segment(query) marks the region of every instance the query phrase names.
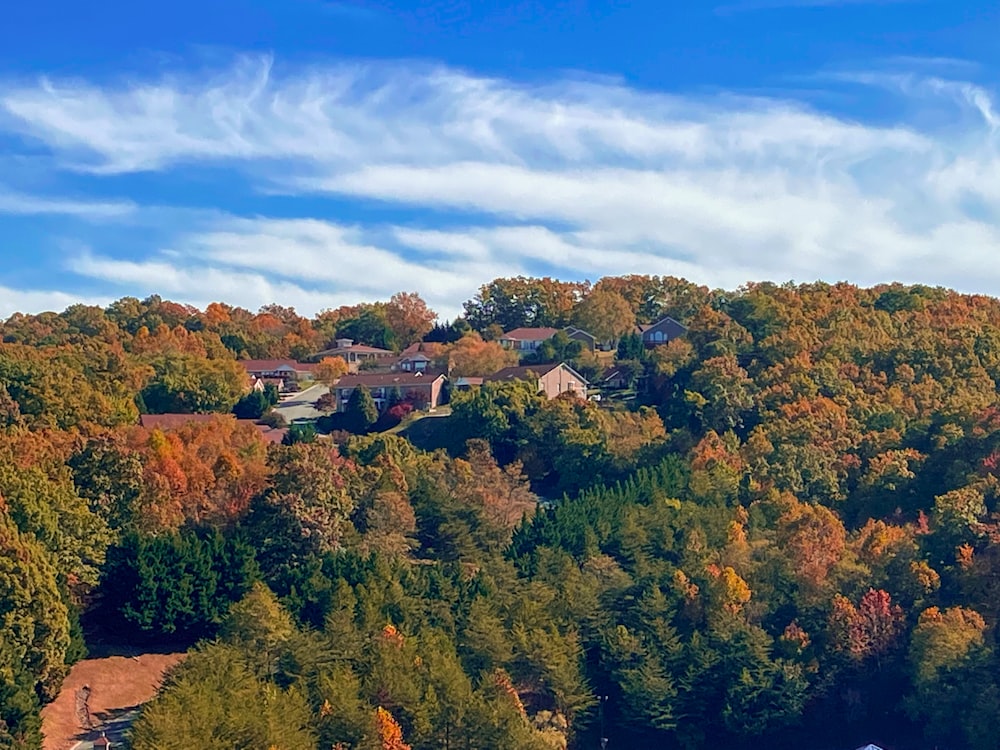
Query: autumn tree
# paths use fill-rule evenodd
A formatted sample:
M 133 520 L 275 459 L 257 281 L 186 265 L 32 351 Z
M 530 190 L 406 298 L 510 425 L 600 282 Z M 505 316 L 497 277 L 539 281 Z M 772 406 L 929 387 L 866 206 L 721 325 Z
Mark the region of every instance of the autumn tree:
M 595 289 L 582 300 L 574 309 L 573 318 L 575 324 L 595 336 L 598 341 L 610 346 L 615 345 L 620 337 L 633 329 L 636 323 L 635 314 L 629 304 L 621 295 L 614 292 Z
M 491 325 L 499 325 L 505 330 L 527 326 L 540 326 L 563 327 L 569 323 L 574 306 L 583 298 L 589 288 L 589 284 L 574 282 L 562 282 L 549 278 L 514 277 L 496 279 L 482 287 L 476 297 L 464 303 L 465 317 L 474 330 L 482 331 Z
M 331 388 L 342 377 L 348 373 L 348 366 L 345 360 L 341 357 L 325 357 L 318 363 L 314 371 L 314 376 L 317 381 Z
M 448 364 L 450 375 L 454 377 L 469 376 L 487 376 L 509 366 L 517 366 L 519 357 L 516 352 L 505 349 L 495 342 L 485 342 L 477 332 L 470 332 L 451 346 L 444 358 Z
M 433 327 L 437 314 L 429 308 L 420 295 L 414 292 L 399 292 L 391 297 L 386 306 L 386 320 L 392 330 L 398 345 L 402 348 L 422 339 Z

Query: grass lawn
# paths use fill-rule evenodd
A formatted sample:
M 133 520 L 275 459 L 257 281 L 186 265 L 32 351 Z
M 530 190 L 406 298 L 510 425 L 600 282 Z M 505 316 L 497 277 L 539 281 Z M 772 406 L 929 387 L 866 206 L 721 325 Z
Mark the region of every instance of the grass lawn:
M 452 455 L 460 455 L 464 450 L 464 444 L 456 440 L 451 424 L 450 409 L 446 407 L 440 407 L 433 413 L 421 412 L 388 432 L 395 432 L 406 438 L 416 447 L 423 450 L 431 451 L 439 449 L 445 449 Z

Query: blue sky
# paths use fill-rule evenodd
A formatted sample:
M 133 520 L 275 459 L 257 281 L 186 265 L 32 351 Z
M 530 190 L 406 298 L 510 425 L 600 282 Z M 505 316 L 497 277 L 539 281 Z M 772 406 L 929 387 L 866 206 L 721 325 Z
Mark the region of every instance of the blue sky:
M 215 299 L 254 308 L 269 302 L 293 305 L 304 313 L 415 289 L 446 317 L 495 276 L 521 274 L 582 278 L 625 273 L 671 274 L 727 289 L 751 280 L 920 282 L 991 294 L 1000 292 L 1000 103 L 1000 5 L 982 0 L 774 0 L 555 2 L 324 0 L 78 3 L 38 0 L 5 8 L 0 45 L 0 315 L 153 294 L 202 306 Z

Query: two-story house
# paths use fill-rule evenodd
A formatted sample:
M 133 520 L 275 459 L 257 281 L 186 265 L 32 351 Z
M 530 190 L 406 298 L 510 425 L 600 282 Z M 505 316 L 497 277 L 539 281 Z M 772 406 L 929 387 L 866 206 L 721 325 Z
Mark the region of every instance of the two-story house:
M 570 392 L 582 399 L 586 399 L 589 385 L 588 381 L 565 363 L 555 363 L 505 368 L 485 378 L 483 382 L 500 382 L 516 380 L 525 380 L 537 383 L 537 390 L 545 394 L 547 398 L 551 399 L 563 393 Z
M 440 405 L 445 376 L 437 372 L 409 371 L 361 373 L 349 374 L 341 378 L 334 386 L 338 410 L 344 410 L 354 390 L 362 385 L 368 389 L 380 411 L 386 407 L 395 391 L 403 400 L 409 400 L 423 408 L 432 409 Z

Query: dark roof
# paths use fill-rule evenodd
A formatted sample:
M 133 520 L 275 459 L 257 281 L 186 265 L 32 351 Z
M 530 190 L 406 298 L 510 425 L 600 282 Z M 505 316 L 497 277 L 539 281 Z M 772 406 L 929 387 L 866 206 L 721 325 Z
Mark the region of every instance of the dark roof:
M 169 414 L 146 414 L 140 416 L 140 425 L 147 429 L 158 429 L 165 430 L 176 429 L 191 423 L 206 423 L 221 419 L 232 419 L 234 415 L 217 413 L 203 414 L 182 414 L 173 413 Z
M 562 330 L 568 336 L 579 335 L 581 334 L 587 337 L 596 341 L 596 337 L 589 332 L 583 329 L 574 326 L 570 326 Z
M 666 317 L 653 324 L 639 326 L 640 333 L 644 334 L 651 330 L 660 329 L 670 338 L 675 338 L 682 335 L 688 331 L 686 327 L 671 317 Z
M 251 419 L 237 420 L 242 424 L 252 424 L 260 433 L 264 440 L 270 443 L 281 443 L 288 430 L 287 428 L 273 428 L 268 425 L 257 422 Z
M 548 364 L 543 364 L 523 366 L 516 366 L 504 368 L 484 378 L 486 382 L 506 381 L 515 380 L 529 380 L 542 377 L 560 366 L 559 363 L 550 363 Z
M 335 389 L 345 389 L 363 386 L 370 388 L 391 387 L 407 387 L 421 385 L 428 385 L 443 377 L 443 373 L 431 371 L 413 372 L 398 371 L 386 373 L 360 373 L 344 375 L 335 385 Z
M 317 365 L 309 363 L 302 363 L 289 359 L 273 359 L 255 360 L 249 359 L 247 360 L 239 360 L 239 364 L 245 368 L 248 372 L 274 372 L 281 368 L 286 368 L 298 372 L 312 371 Z
M 535 328 L 529 327 L 522 327 L 511 330 L 500 337 L 502 339 L 524 341 L 543 341 L 548 339 L 558 333 L 558 328 L 540 327 Z

